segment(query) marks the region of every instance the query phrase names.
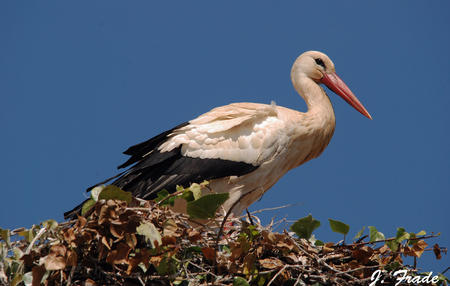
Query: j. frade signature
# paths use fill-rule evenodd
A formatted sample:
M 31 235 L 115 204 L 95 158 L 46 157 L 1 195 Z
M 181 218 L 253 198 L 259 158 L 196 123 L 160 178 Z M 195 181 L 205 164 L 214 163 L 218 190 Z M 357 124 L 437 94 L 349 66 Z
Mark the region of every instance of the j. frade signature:
M 415 284 L 422 283 L 436 283 L 439 281 L 439 277 L 437 275 L 433 276 L 431 271 L 427 275 L 423 276 L 420 275 L 414 276 L 407 275 L 407 270 L 399 270 L 393 273 L 393 275 L 397 281 L 395 285 L 399 285 L 401 283 Z M 373 286 L 377 285 L 377 282 L 384 283 L 384 280 L 379 281 L 382 277 L 382 273 L 381 270 L 377 270 L 372 274 L 371 279 L 372 282 L 368 286 Z

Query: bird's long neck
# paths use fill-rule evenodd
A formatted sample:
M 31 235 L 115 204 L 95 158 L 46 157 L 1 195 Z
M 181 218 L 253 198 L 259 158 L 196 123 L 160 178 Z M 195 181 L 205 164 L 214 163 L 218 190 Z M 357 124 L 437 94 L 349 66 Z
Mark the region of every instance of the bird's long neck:
M 294 81 L 294 86 L 297 91 L 304 99 L 308 107 L 308 111 L 304 115 L 303 123 L 307 125 L 306 128 L 309 134 L 313 137 L 315 142 L 314 147 L 308 159 L 314 158 L 320 155 L 328 144 L 329 143 L 334 132 L 335 124 L 335 117 L 331 102 L 323 89 L 314 81 L 308 77 L 301 77 Z
M 310 120 L 318 121 L 314 123 L 323 126 L 323 124 L 328 125 L 334 129 L 335 123 L 335 117 L 333 108 L 330 100 L 323 89 L 314 81 L 308 77 L 304 76 L 299 78 L 298 80 L 294 82 L 294 86 L 298 93 L 302 96 L 306 103 L 308 108 L 306 115 L 312 119 Z

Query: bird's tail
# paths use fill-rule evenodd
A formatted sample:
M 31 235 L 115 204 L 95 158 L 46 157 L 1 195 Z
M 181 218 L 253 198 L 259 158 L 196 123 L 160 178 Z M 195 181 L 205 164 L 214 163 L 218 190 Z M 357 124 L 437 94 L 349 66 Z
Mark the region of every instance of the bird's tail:
M 81 215 L 82 206 L 90 199 L 87 199 L 82 202 L 82 203 L 78 205 L 74 208 L 71 210 L 64 213 L 64 219 L 76 219 L 77 217 L 77 216 Z

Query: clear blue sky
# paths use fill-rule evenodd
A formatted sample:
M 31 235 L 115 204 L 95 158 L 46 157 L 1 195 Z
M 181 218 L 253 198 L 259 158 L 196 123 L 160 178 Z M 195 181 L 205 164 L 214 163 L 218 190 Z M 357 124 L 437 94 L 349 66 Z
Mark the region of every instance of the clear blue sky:
M 315 234 L 325 241 L 338 241 L 340 237 L 329 230 L 327 217 L 350 223 L 352 236 L 364 225 L 374 225 L 387 236 L 393 236 L 400 225 L 410 231 L 443 232 L 439 244 L 450 246 L 449 210 L 450 188 L 450 93 L 450 22 L 448 1 L 379 1 L 367 3 L 356 1 L 239 1 L 225 4 L 214 1 L 28 1 L 2 1 L 0 5 L 0 172 L 1 192 L 0 227 L 12 228 L 32 225 L 50 218 L 62 220 L 62 213 L 83 200 L 85 188 L 115 173 L 115 168 L 127 158 L 120 153 L 130 146 L 218 106 L 241 101 L 268 103 L 273 99 L 279 105 L 305 111 L 305 104 L 292 88 L 289 75 L 291 65 L 298 55 L 307 50 L 319 50 L 328 54 L 334 62 L 338 73 L 371 113 L 374 121 L 363 117 L 337 96 L 329 92 L 336 113 L 337 127 L 331 143 L 322 156 L 288 173 L 258 202 L 252 206 L 252 210 L 298 202 L 299 206 L 263 214 L 261 218 L 267 223 L 272 216 L 294 220 L 310 213 L 324 224 Z M 430 252 L 420 265 L 426 270 L 441 271 L 450 264 L 448 255 L 437 263 Z

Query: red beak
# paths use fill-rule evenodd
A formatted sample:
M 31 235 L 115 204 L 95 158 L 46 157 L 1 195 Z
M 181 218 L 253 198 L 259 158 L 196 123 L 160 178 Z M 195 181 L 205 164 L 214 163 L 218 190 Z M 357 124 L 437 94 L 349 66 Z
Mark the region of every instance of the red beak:
M 336 73 L 325 73 L 320 81 L 320 82 L 324 84 L 335 93 L 341 97 L 349 104 L 362 114 L 371 120 L 372 118 L 371 116 L 365 108 L 356 97 L 343 81 L 339 77 Z

